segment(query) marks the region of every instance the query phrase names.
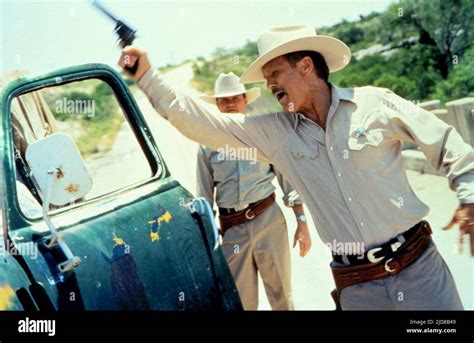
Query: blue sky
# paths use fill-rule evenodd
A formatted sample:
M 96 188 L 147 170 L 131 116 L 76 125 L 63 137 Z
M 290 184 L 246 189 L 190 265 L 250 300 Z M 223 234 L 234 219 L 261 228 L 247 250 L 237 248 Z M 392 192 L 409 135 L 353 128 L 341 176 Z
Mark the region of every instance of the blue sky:
M 230 48 L 241 46 L 248 40 L 256 40 L 261 31 L 269 27 L 299 23 L 320 27 L 334 24 L 344 20 L 356 20 L 361 15 L 386 9 L 394 0 L 384 0 L 372 1 L 362 0 L 340 1 L 336 0 L 282 1 L 255 0 L 250 1 L 178 1 L 101 1 L 117 15 L 139 30 L 140 37 L 135 43 L 148 50 L 153 63 L 157 66 L 163 66 L 169 63 L 178 63 L 186 59 L 201 56 L 207 57 L 218 47 Z M 88 1 L 46 1 L 0 0 L 1 51 L 0 72 L 16 69 L 26 70 L 32 73 L 44 72 L 64 66 L 94 62 L 104 63 L 115 66 L 119 54 L 112 22 L 94 9 Z

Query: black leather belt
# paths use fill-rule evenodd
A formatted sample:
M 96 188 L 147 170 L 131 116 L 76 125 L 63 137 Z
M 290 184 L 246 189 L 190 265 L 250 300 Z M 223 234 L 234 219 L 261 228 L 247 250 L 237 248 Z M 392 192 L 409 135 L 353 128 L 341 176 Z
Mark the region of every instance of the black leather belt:
M 238 212 L 240 212 L 232 208 L 223 208 L 219 207 L 219 214 L 222 215 L 234 214 Z M 245 209 L 248 208 L 247 206 Z
M 339 263 L 347 265 L 347 261 L 352 266 L 360 265 L 370 263 L 376 263 L 380 261 L 386 257 L 394 253 L 404 242 L 409 240 L 417 231 L 423 224 L 431 235 L 431 229 L 429 225 L 426 221 L 421 221 L 405 232 L 393 239 L 385 243 L 378 247 L 373 248 L 364 253 L 363 257 L 360 255 L 345 255 L 333 254 L 333 260 Z M 399 240 L 399 236 L 404 237 Z

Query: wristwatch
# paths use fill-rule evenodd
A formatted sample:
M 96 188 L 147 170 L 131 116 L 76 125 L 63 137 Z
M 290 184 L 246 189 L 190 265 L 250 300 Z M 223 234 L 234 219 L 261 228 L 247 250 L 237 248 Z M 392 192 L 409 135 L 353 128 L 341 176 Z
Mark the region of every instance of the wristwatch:
M 300 222 L 306 222 L 306 216 L 304 215 L 298 215 L 296 218 L 297 221 Z

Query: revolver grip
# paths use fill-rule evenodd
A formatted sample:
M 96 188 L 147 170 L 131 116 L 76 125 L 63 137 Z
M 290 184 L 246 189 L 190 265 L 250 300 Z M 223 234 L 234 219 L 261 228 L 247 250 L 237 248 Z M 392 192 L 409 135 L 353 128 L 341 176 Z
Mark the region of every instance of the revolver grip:
M 138 61 L 136 61 L 134 65 L 130 67 L 125 67 L 124 69 L 128 72 L 133 75 L 135 74 L 138 68 Z

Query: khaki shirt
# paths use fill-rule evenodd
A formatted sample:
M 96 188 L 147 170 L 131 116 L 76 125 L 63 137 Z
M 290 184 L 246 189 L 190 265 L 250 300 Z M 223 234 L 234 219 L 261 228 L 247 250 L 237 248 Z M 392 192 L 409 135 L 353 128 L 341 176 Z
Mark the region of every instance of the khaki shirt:
M 245 208 L 250 204 L 266 198 L 276 190 L 271 181 L 276 177 L 284 194 L 283 199 L 284 205 L 290 207 L 302 203 L 298 195 L 287 181 L 270 164 L 249 160 L 237 159 L 241 156 L 232 156 L 224 154 L 224 150 L 218 151 L 206 147 L 200 146 L 197 159 L 197 196 L 206 198 L 212 206 L 214 202 L 214 193 L 218 207 L 227 208 L 232 208 L 236 210 L 241 210 Z
M 255 147 L 258 151 L 257 158 L 267 163 L 271 162 L 295 188 L 308 208 L 323 242 L 327 244 L 362 243 L 365 250 L 385 242 L 408 229 L 425 217 L 430 209 L 415 195 L 409 184 L 401 154 L 402 142 L 414 142 L 420 147 L 433 167 L 444 172 L 449 180 L 450 187 L 455 190 L 461 203 L 474 203 L 474 153 L 472 147 L 465 143 L 455 129 L 428 112 L 399 97 L 387 89 L 368 87 L 345 89 L 331 85 L 332 101 L 328 113 L 325 132 L 314 122 L 301 114 L 279 112 L 252 116 L 220 114 L 204 107 L 196 100 L 183 94 L 177 94 L 163 82 L 156 70 L 150 70 L 139 80 L 139 85 L 160 115 L 166 118 L 186 136 L 204 145 L 217 149 L 227 146 L 240 147 Z

